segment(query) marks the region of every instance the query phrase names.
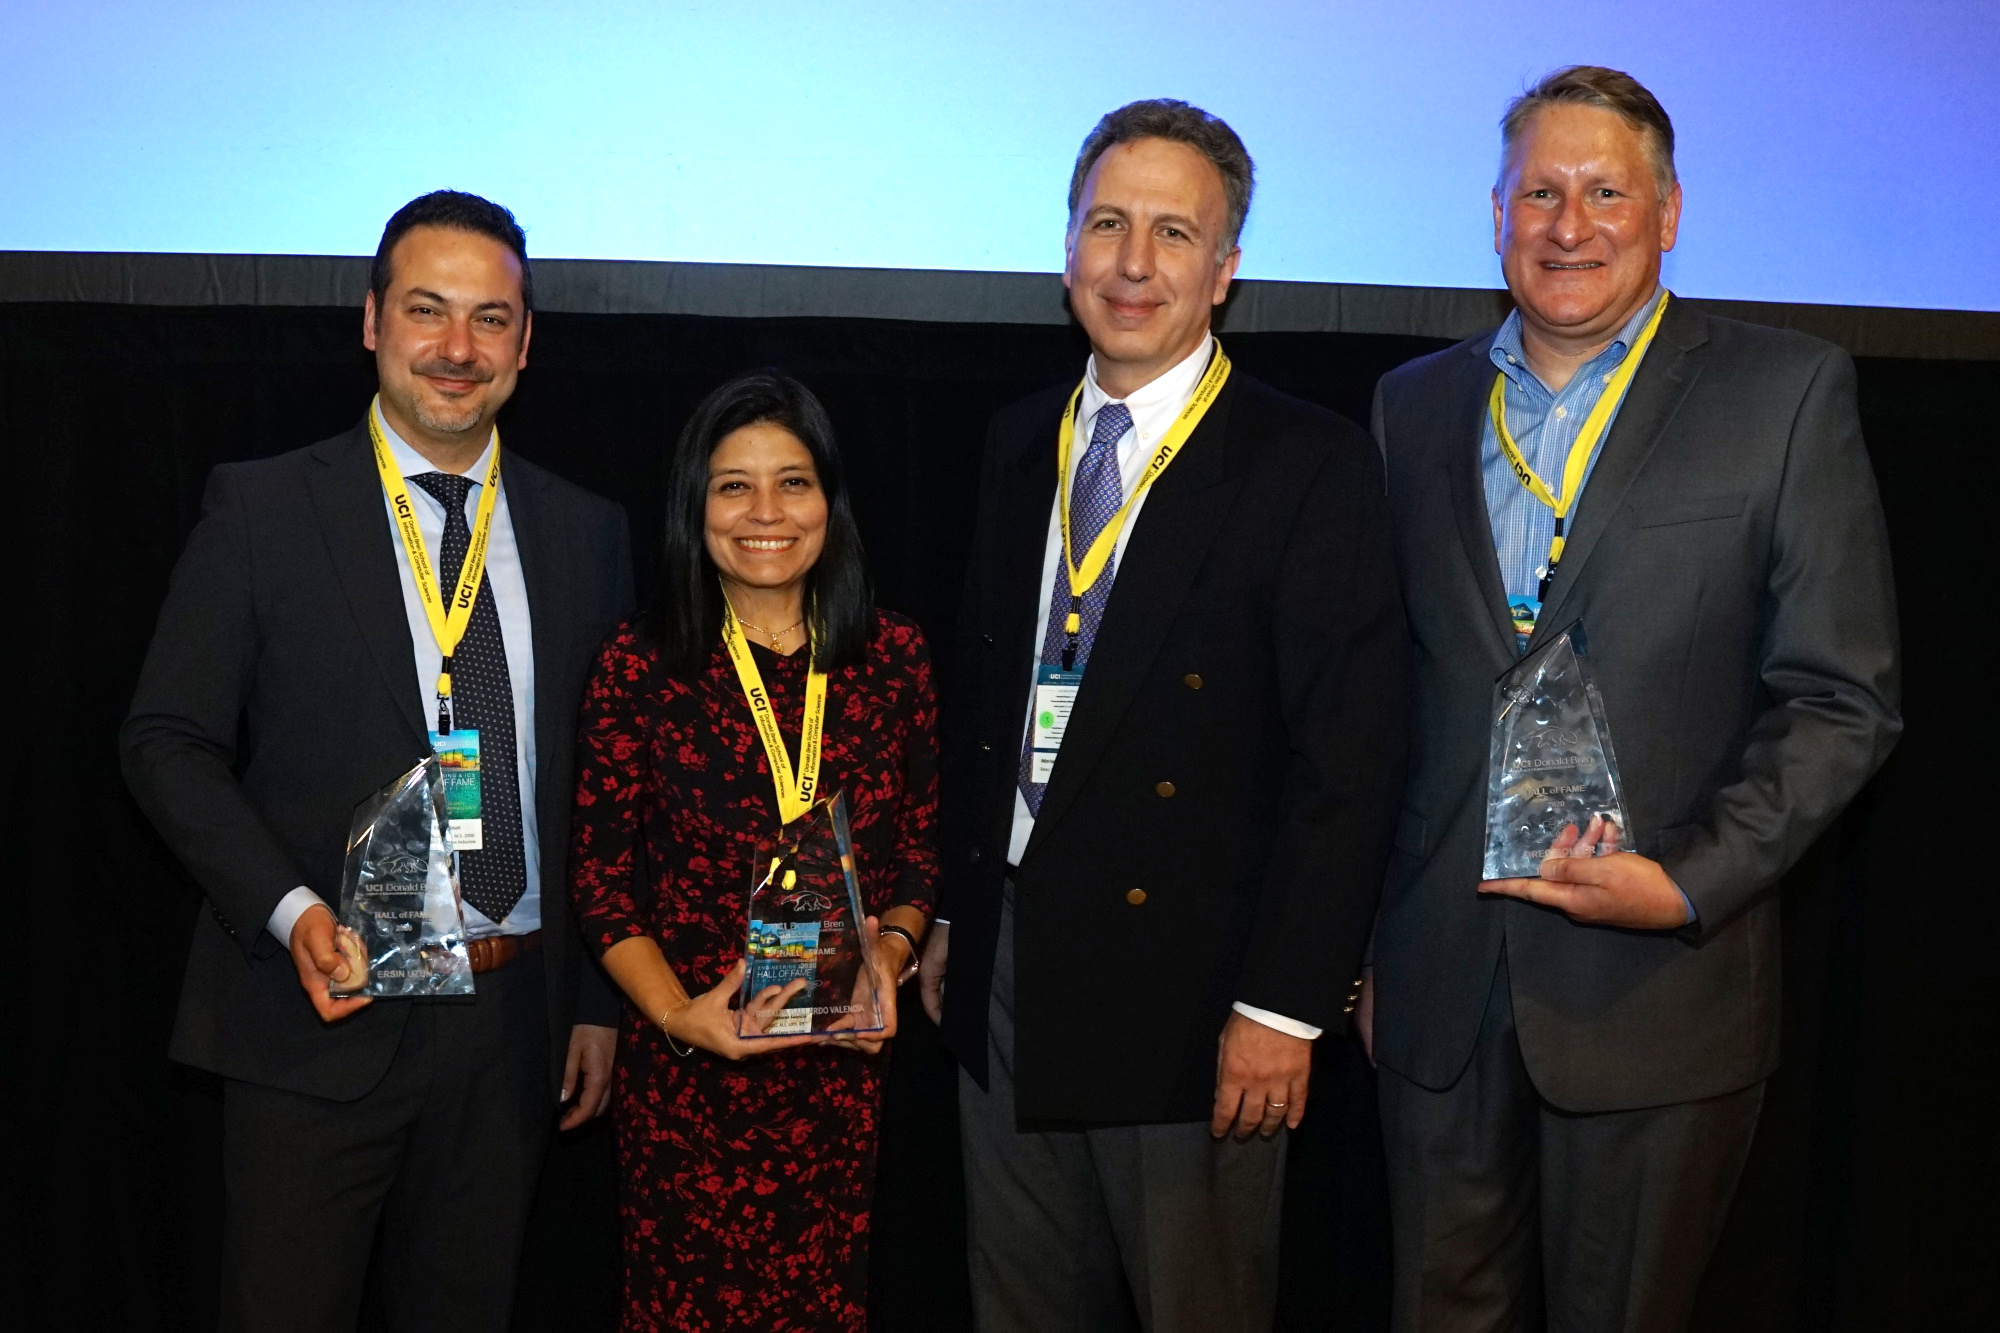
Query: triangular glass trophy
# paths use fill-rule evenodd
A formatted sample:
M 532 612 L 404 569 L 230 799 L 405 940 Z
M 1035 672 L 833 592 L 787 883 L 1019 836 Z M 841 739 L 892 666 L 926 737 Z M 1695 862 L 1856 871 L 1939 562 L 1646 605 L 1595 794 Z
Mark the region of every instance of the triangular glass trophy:
M 1580 621 L 1552 637 L 1497 680 L 1493 696 L 1485 850 L 1482 879 L 1536 877 L 1548 851 L 1569 824 L 1584 830 L 1595 815 L 1616 828 L 1618 849 L 1631 851 L 1630 825 L 1602 701 L 1587 672 L 1584 628 Z
M 455 856 L 447 836 L 446 783 L 438 760 L 433 754 L 357 806 L 351 822 L 338 911 L 339 945 L 348 974 L 332 988 L 335 994 L 363 994 L 380 998 L 472 995 L 474 990 L 456 874 Z
M 815 1033 L 880 1031 L 884 1025 L 862 925 L 863 918 L 845 793 L 835 793 L 757 844 L 749 898 L 746 943 L 747 968 L 736 1015 L 739 1037 L 760 1038 Z M 760 1032 L 750 1017 L 750 1000 L 771 986 L 782 988 L 794 981 L 805 982 Z

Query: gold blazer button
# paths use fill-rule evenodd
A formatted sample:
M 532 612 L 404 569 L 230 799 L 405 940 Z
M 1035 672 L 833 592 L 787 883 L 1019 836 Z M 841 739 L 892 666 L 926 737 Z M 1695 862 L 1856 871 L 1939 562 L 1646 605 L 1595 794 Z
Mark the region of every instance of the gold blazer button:
M 1128 890 L 1124 896 L 1129 905 L 1138 906 L 1144 904 L 1148 896 L 1145 890 L 1135 887 Z
M 1187 688 L 1195 690 L 1201 689 L 1204 684 L 1202 676 L 1196 673 L 1190 673 L 1183 676 L 1183 681 Z
M 1155 785 L 1156 794 L 1163 798 L 1172 798 L 1176 793 L 1175 784 L 1170 781 L 1161 781 Z

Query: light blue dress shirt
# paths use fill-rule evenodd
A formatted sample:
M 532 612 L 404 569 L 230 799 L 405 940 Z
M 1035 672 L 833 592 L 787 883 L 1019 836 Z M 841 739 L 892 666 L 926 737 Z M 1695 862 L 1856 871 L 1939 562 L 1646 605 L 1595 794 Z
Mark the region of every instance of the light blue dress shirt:
M 1626 323 L 1603 351 L 1582 366 L 1560 391 L 1551 391 L 1530 369 L 1523 349 L 1520 311 L 1511 312 L 1493 339 L 1489 357 L 1507 383 L 1503 398 L 1508 428 L 1524 458 L 1554 493 L 1559 493 L 1569 452 L 1609 380 L 1656 309 L 1665 291 L 1657 288 L 1652 299 Z M 1503 585 L 1509 600 L 1536 597 L 1554 531 L 1554 513 L 1520 484 L 1502 450 L 1489 413 L 1482 413 L 1481 456 L 1482 481 Z M 1585 487 L 1614 424 L 1622 396 L 1591 454 L 1583 479 Z M 1569 507 L 1569 528 L 1573 531 L 1576 505 Z
M 530 933 L 540 928 L 539 894 L 540 886 L 539 833 L 534 797 L 536 769 L 532 624 L 520 557 L 511 520 L 504 470 L 487 549 L 484 583 L 492 590 L 503 637 L 514 704 L 526 891 L 502 924 L 490 921 L 469 902 L 462 904 L 469 937 Z M 416 666 L 412 687 L 416 690 L 422 717 L 434 722 L 436 711 L 436 682 L 441 670 L 442 655 L 417 592 L 406 552 L 394 535 L 394 518 L 386 495 L 382 498 L 389 529 L 384 536 L 394 551 Z M 401 438 L 383 418 L 378 403 L 370 408 L 402 476 L 408 478 L 440 470 Z M 419 486 L 409 490 L 426 547 L 435 557 L 443 545 L 444 505 Z M 302 885 L 283 898 L 266 927 L 280 943 L 288 945 L 297 917 L 322 898 Z M 492 441 L 464 474 L 473 480 L 465 502 L 468 525 L 475 518 L 493 448 Z

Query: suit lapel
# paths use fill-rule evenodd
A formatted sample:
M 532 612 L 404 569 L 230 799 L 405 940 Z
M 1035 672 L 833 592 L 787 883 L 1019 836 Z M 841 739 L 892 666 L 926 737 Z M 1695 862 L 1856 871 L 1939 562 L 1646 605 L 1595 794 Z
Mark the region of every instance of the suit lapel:
M 996 520 L 1000 537 L 986 557 L 996 562 L 988 574 L 997 616 L 984 630 L 993 636 L 997 660 L 1005 666 L 1001 678 L 1008 681 L 1002 692 L 1015 723 L 1021 723 L 1025 706 L 1011 672 L 1033 660 L 1040 647 L 1034 638 L 1048 527 L 1055 499 L 1056 436 L 1060 418 L 1059 411 L 1040 419 L 1006 474 L 1010 480 Z
M 312 456 L 321 466 L 309 471 L 308 489 L 319 524 L 356 625 L 390 693 L 414 735 L 428 748 L 428 729 L 415 686 L 416 668 L 393 545 L 396 538 L 387 516 L 381 484 L 374 467 L 364 423 L 346 435 L 313 447 Z
M 1185 452 L 1150 489 L 1136 519 L 1091 656 L 1025 859 L 1069 808 L 1141 686 L 1228 510 L 1211 489 L 1228 479 L 1230 410 L 1235 394 L 1234 381 L 1224 389 L 1190 438 Z
M 561 546 L 545 502 L 546 474 L 511 453 L 502 460 L 502 484 L 528 602 L 531 625 L 531 650 L 536 667 L 534 728 L 537 756 L 558 754 L 563 729 L 575 726 L 574 708 L 564 709 L 561 693 L 540 678 L 540 667 L 563 661 L 565 608 L 577 604 L 577 597 L 564 578 L 565 565 L 559 558 Z M 537 765 L 537 788 L 547 788 L 553 765 L 543 761 Z M 546 806 L 552 793 L 538 789 L 535 797 L 538 806 Z M 550 828 L 549 811 L 544 811 L 541 827 Z
M 994 517 L 995 541 L 975 557 L 989 562 L 986 575 L 993 615 L 980 629 L 991 638 L 991 655 L 996 667 L 994 687 L 987 692 L 990 730 L 1016 747 L 1021 744 L 1028 698 L 1024 694 L 1030 664 L 1040 651 L 1034 636 L 1049 521 L 1055 500 L 1056 440 L 1061 404 L 1036 420 L 1029 435 L 1018 441 L 1018 453 L 998 475 L 1005 483 Z M 1016 782 L 1008 781 L 1005 800 L 995 803 L 990 834 L 1000 847 L 1009 844 Z M 1008 767 L 1010 773 L 1018 762 L 1018 753 Z
M 1579 502 L 1575 527 L 1568 539 L 1537 628 L 1537 636 L 1550 626 L 1563 626 L 1567 600 L 1581 578 L 1590 557 L 1702 369 L 1707 338 L 1704 318 L 1675 299 L 1670 303 L 1656 339 L 1637 372 Z
M 1482 448 L 1487 404 L 1495 372 L 1489 359 L 1490 337 L 1468 349 L 1468 356 L 1455 366 L 1454 379 L 1437 409 L 1447 414 L 1434 437 L 1446 442 L 1447 456 L 1442 465 L 1460 539 L 1474 576 L 1481 605 L 1479 616 L 1491 632 L 1487 637 L 1509 663 L 1515 658 L 1515 638 L 1484 491 Z

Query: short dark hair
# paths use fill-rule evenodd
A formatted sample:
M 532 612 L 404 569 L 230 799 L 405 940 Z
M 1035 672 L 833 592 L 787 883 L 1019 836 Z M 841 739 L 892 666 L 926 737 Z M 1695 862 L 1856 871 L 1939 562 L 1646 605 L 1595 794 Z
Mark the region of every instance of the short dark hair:
M 798 438 L 810 453 L 829 510 L 822 554 L 805 578 L 805 607 L 817 663 L 830 670 L 862 663 L 872 632 L 873 592 L 831 422 L 821 402 L 800 382 L 771 369 L 741 375 L 716 388 L 701 402 L 681 432 L 667 461 L 658 586 L 640 626 L 670 674 L 689 678 L 703 671 L 721 640 L 724 605 L 718 570 L 704 540 L 710 457 L 725 438 L 738 429 L 765 421 L 782 427 Z
M 422 226 L 450 228 L 486 236 L 508 247 L 520 263 L 523 312 L 533 310 L 532 276 L 523 230 L 509 210 L 480 196 L 455 190 L 439 190 L 417 197 L 397 210 L 386 225 L 371 266 L 370 284 L 379 314 L 393 279 L 390 256 L 397 243 L 412 229 Z
M 1114 146 L 1147 138 L 1159 138 L 1185 144 L 1202 153 L 1219 172 L 1225 190 L 1226 212 L 1225 232 L 1217 255 L 1226 257 L 1235 247 L 1249 209 L 1254 186 L 1254 163 L 1237 134 L 1221 119 L 1187 102 L 1173 99 L 1152 99 L 1133 102 L 1105 115 L 1083 141 L 1074 166 L 1068 198 L 1072 226 L 1086 178 L 1099 159 Z
M 1520 134 L 1537 113 L 1552 105 L 1585 105 L 1611 111 L 1644 136 L 1661 198 L 1667 197 L 1677 180 L 1674 158 L 1675 135 L 1670 117 L 1652 93 L 1628 73 L 1599 66 L 1573 65 L 1551 72 L 1510 102 L 1501 120 L 1503 167 Z

